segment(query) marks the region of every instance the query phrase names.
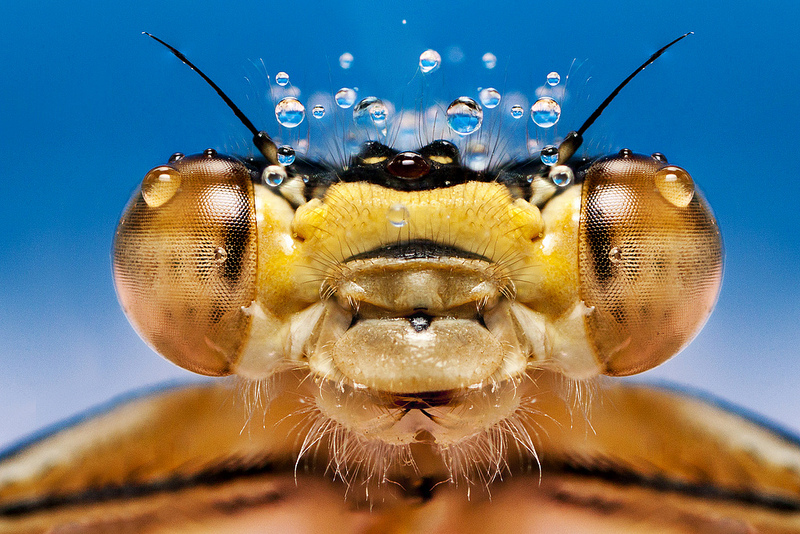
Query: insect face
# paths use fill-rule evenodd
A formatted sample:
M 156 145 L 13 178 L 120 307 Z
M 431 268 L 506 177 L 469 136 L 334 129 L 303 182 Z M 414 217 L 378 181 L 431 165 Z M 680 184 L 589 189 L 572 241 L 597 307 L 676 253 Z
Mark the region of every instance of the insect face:
M 577 182 L 536 203 L 512 193 L 510 170 L 501 175 L 474 173 L 454 160 L 440 177 L 442 155 L 426 146 L 411 156 L 406 153 L 383 158 L 365 153 L 320 195 L 294 208 L 295 186 L 319 183 L 326 176 L 294 176 L 277 186 L 266 185 L 247 164 L 214 154 L 182 158 L 152 170 L 120 223 L 115 248 L 115 272 L 120 298 L 138 330 L 159 351 L 178 364 L 203 374 L 238 374 L 259 380 L 288 365 L 303 368 L 319 381 L 334 384 L 333 397 L 359 395 L 395 415 L 387 429 L 395 440 L 410 442 L 423 426 L 444 444 L 455 439 L 434 424 L 408 425 L 403 438 L 394 427 L 413 406 L 458 408 L 494 388 L 514 390 L 535 371 L 557 372 L 575 380 L 605 374 L 633 374 L 657 365 L 683 347 L 697 331 L 714 304 L 721 272 L 721 247 L 716 223 L 685 171 L 655 158 L 624 154 L 569 168 Z M 481 416 L 490 424 L 518 409 L 520 398 L 511 394 L 496 417 Z M 395 176 L 398 157 L 413 160 L 413 176 Z M 387 173 L 398 180 L 395 188 L 382 181 Z M 170 178 L 152 185 L 153 173 Z M 530 178 L 518 174 L 521 185 Z
M 237 160 L 213 153 L 175 159 L 150 171 L 120 222 L 114 249 L 115 278 L 122 305 L 143 337 L 169 360 L 196 372 L 212 375 L 237 374 L 249 380 L 263 380 L 288 369 L 298 369 L 314 383 L 313 403 L 321 418 L 362 443 L 406 447 L 421 440 L 448 451 L 519 417 L 536 398 L 538 385 L 560 376 L 572 382 L 603 374 L 628 376 L 660 364 L 687 344 L 708 316 L 718 293 L 722 265 L 721 240 L 712 213 L 685 170 L 667 163 L 663 155 L 641 156 L 628 152 L 597 159 L 574 156 L 583 133 L 607 103 L 579 130 L 568 136 L 556 150 L 525 161 L 509 159 L 478 171 L 466 164 L 455 144 L 445 138 L 404 151 L 370 140 L 343 166 L 296 159 L 284 166 L 270 137 L 257 131 L 256 144 L 267 161 Z

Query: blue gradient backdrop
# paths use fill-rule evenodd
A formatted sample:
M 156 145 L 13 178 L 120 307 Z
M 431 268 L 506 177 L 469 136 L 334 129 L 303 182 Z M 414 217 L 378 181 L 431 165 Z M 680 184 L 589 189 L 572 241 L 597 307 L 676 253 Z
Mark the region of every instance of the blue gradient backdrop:
M 193 378 L 151 352 L 132 331 L 117 304 L 112 285 L 109 250 L 117 218 L 143 174 L 175 151 L 189 153 L 247 143 L 247 133 L 207 86 L 159 46 L 139 34 L 145 29 L 171 42 L 204 67 L 259 124 L 269 124 L 269 105 L 254 101 L 244 75 L 253 70 L 248 61 L 263 58 L 269 73 L 286 70 L 298 86 L 337 87 L 343 75 L 335 60 L 345 50 L 356 56 L 347 82 L 372 88 L 379 96 L 412 78 L 420 51 L 458 46 L 465 53 L 462 67 L 439 72 L 455 89 L 491 85 L 532 91 L 550 69 L 566 72 L 572 59 L 588 60 L 574 83 L 588 98 L 574 110 L 565 110 L 563 129 L 574 128 L 629 71 L 660 46 L 686 31 L 696 32 L 634 81 L 588 133 L 598 147 L 662 153 L 691 172 L 713 206 L 724 233 L 727 258 L 724 285 L 715 314 L 695 342 L 679 356 L 642 377 L 649 380 L 666 379 L 705 390 L 763 414 L 794 431 L 800 431 L 799 241 L 797 223 L 800 178 L 793 162 L 798 146 L 800 67 L 800 9 L 795 2 L 761 2 L 757 10 L 743 3 L 708 4 L 680 1 L 658 7 L 651 3 L 517 2 L 464 2 L 455 7 L 426 0 L 407 0 L 389 8 L 357 2 L 177 2 L 142 0 L 134 8 L 112 2 L 18 2 L 5 6 L 0 31 L 0 200 L 0 341 L 0 446 L 125 391 L 167 380 Z M 479 59 L 488 50 L 498 56 L 498 68 L 489 74 Z

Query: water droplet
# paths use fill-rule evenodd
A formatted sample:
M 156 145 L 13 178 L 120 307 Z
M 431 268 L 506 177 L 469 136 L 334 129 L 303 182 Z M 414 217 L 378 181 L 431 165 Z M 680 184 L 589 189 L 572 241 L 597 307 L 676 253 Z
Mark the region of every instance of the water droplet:
M 609 259 L 612 263 L 617 264 L 623 261 L 623 253 L 619 247 L 614 247 L 609 250 L 608 255 Z
M 321 119 L 325 114 L 325 110 L 324 106 L 320 105 L 315 105 L 312 109 L 312 116 L 317 119 Z
M 224 263 L 227 259 L 228 255 L 227 251 L 222 247 L 217 247 L 214 251 L 214 262 L 218 264 Z
M 180 152 L 175 152 L 169 157 L 168 162 L 172 163 L 181 160 L 184 156 L 184 154 Z
M 276 84 L 282 87 L 286 86 L 289 82 L 289 75 L 285 72 L 281 71 L 276 74 L 275 78 Z
M 396 203 L 391 206 L 387 211 L 387 220 L 394 226 L 400 228 L 406 225 L 410 217 L 409 211 L 404 204 Z
M 372 116 L 373 121 L 378 122 L 384 121 L 386 119 L 387 109 L 383 104 L 379 106 L 373 106 L 370 112 L 371 118 Z
M 440 54 L 436 50 L 428 49 L 421 54 L 419 60 L 419 65 L 420 69 L 423 73 L 427 73 L 431 72 L 435 70 L 440 66 L 441 62 L 441 58 Z
M 421 332 L 427 330 L 430 326 L 431 321 L 428 317 L 424 316 L 418 316 L 414 317 L 412 316 L 409 320 L 412 328 L 417 332 Z M 436 362 L 438 363 L 442 363 L 444 362 Z
M 474 171 L 479 172 L 485 171 L 489 163 L 489 156 L 485 146 L 478 146 L 468 152 L 465 156 L 465 163 L 468 168 Z
M 462 49 L 458 46 L 451 46 L 446 50 L 446 54 L 448 58 L 449 62 L 456 64 L 460 63 L 464 60 L 465 54 Z
M 618 155 L 624 158 L 628 158 L 632 156 L 633 154 L 632 150 L 625 148 L 624 148 L 619 151 Z
M 550 169 L 549 177 L 556 186 L 565 187 L 571 184 L 574 179 L 574 174 L 571 168 L 565 165 L 556 165 Z
M 204 150 L 204 155 L 209 158 L 214 157 L 217 155 L 217 151 L 214 149 L 212 148 L 208 148 Z
M 479 129 L 482 123 L 483 113 L 481 106 L 475 101 L 468 97 L 459 97 L 450 104 L 446 111 L 447 121 L 451 129 L 458 134 L 463 136 L 471 134 Z
M 344 87 L 337 91 L 335 95 L 334 99 L 337 105 L 341 108 L 346 109 L 352 106 L 355 102 L 356 96 L 356 92 L 350 88 Z
M 561 109 L 559 104 L 551 98 L 547 97 L 541 97 L 531 106 L 531 116 L 534 123 L 543 128 L 547 128 L 551 127 L 557 123 L 560 117 Z
M 281 166 L 275 165 L 271 165 L 263 170 L 262 176 L 264 183 L 272 187 L 276 187 L 282 184 L 286 177 L 286 172 Z
M 546 80 L 548 85 L 552 87 L 558 85 L 561 79 L 559 73 L 558 73 L 554 71 L 548 74 Z
M 339 64 L 342 69 L 349 69 L 351 66 L 354 59 L 353 55 L 349 52 L 345 52 L 339 56 Z
M 376 124 L 382 124 L 386 119 L 387 113 L 387 109 L 384 103 L 378 97 L 370 96 L 361 100 L 353 109 L 353 118 L 356 123 L 364 125 L 368 125 L 370 121 Z
M 479 96 L 480 100 L 484 107 L 491 109 L 496 107 L 500 103 L 501 97 L 500 93 L 496 89 L 489 87 L 491 88 L 485 88 L 480 91 Z
M 492 69 L 496 67 L 497 59 L 495 55 L 489 52 L 487 52 L 482 56 L 482 60 L 484 64 L 487 69 Z
M 305 107 L 296 98 L 288 97 L 281 100 L 275 107 L 275 114 L 278 121 L 281 125 L 290 128 L 296 127 L 301 124 L 305 116 Z
M 663 153 L 656 152 L 651 155 L 651 157 L 660 162 L 664 163 L 668 163 L 667 158 Z
M 524 114 L 524 110 L 522 106 L 518 105 L 513 105 L 510 111 L 511 115 L 514 119 L 518 119 L 522 118 Z
M 552 145 L 548 145 L 541 149 L 540 156 L 541 160 L 544 164 L 548 166 L 552 166 L 556 164 L 558 160 L 558 148 Z
M 281 145 L 277 150 L 277 154 L 279 163 L 285 166 L 291 165 L 295 160 L 295 149 L 288 145 Z
M 690 175 L 685 170 L 678 166 L 670 165 L 663 168 L 656 172 L 655 179 L 655 183 L 661 195 L 669 202 L 678 207 L 687 207 L 693 198 L 695 190 L 694 182 Z
M 177 170 L 169 166 L 158 166 L 149 171 L 144 178 L 141 187 L 142 196 L 148 206 L 155 208 L 164 204 L 173 197 L 180 187 L 181 183 L 181 175 Z

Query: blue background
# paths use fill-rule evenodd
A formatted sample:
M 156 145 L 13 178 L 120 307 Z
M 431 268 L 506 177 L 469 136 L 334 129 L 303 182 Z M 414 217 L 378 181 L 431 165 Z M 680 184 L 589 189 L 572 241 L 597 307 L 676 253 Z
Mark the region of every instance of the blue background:
M 298 86 L 326 88 L 360 84 L 381 95 L 412 79 L 420 51 L 458 47 L 465 53 L 461 65 L 444 65 L 438 74 L 455 89 L 491 84 L 531 91 L 551 69 L 566 73 L 573 58 L 587 61 L 572 82 L 587 100 L 564 112 L 564 129 L 575 128 L 628 72 L 666 42 L 687 31 L 697 32 L 636 78 L 588 133 L 595 146 L 648 153 L 659 151 L 691 172 L 714 208 L 724 233 L 727 258 L 724 285 L 716 311 L 696 341 L 678 357 L 642 377 L 651 380 L 667 379 L 717 394 L 800 431 L 799 248 L 796 218 L 800 184 L 794 158 L 798 145 L 800 66 L 800 10 L 794 2 L 760 2 L 758 10 L 744 4 L 648 3 L 516 2 L 462 2 L 456 7 L 425 0 L 405 0 L 393 8 L 354 2 L 176 2 L 144 0 L 131 7 L 111 2 L 16 2 L 5 6 L 0 28 L 0 200 L 0 411 L 0 445 L 134 387 L 193 376 L 154 355 L 135 335 L 119 308 L 112 287 L 109 250 L 116 222 L 128 198 L 144 174 L 175 151 L 190 153 L 213 147 L 247 146 L 248 135 L 210 89 L 164 50 L 139 33 L 145 29 L 174 44 L 201 65 L 260 124 L 274 129 L 268 103 L 257 102 L 244 76 L 253 72 L 251 61 L 262 57 L 270 75 L 285 69 Z M 335 60 L 345 50 L 355 55 L 354 67 L 344 74 Z M 488 73 L 479 59 L 488 50 L 498 57 L 498 68 Z M 256 75 L 252 85 L 267 87 Z

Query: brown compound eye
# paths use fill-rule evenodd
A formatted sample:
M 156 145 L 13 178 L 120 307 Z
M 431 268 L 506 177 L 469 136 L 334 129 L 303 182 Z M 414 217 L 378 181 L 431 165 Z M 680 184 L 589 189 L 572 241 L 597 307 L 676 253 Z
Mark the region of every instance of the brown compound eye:
M 582 300 L 592 310 L 586 317 L 587 330 L 605 375 L 630 375 L 652 368 L 674 355 L 693 338 L 707 318 L 716 300 L 722 276 L 722 245 L 719 230 L 711 210 L 695 187 L 689 174 L 679 167 L 666 164 L 665 158 L 645 157 L 623 150 L 619 155 L 601 159 L 594 163 L 587 172 L 583 186 L 579 235 L 579 262 Z
M 145 176 L 140 190 L 134 194 L 117 228 L 113 251 L 114 278 L 120 301 L 129 319 L 140 334 L 155 350 L 178 365 L 198 373 L 216 376 L 230 374 L 232 364 L 236 363 L 250 327 L 250 318 L 243 309 L 252 303 L 256 289 L 256 222 L 252 183 L 248 169 L 241 163 L 208 150 L 203 155 L 171 158 L 169 165 L 156 167 Z

